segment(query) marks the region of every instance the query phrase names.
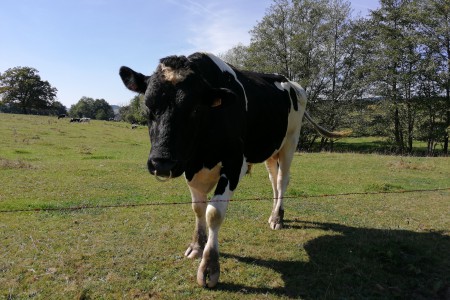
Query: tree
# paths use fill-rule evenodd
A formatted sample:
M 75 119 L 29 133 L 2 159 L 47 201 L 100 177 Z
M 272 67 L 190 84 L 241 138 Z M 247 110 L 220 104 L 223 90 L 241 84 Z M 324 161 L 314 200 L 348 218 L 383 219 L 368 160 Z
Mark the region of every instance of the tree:
M 444 145 L 443 150 L 445 154 L 448 154 L 450 119 L 450 5 L 448 0 L 429 0 L 425 1 L 418 1 L 421 14 L 421 24 L 422 37 L 424 40 L 424 50 L 426 59 L 426 63 L 423 69 L 424 78 L 427 84 L 422 86 L 421 92 L 431 98 L 443 93 L 447 104 L 442 107 L 444 116 L 442 121 L 445 127 L 443 134 Z M 427 88 L 432 85 L 433 89 Z M 429 132 L 434 132 L 430 128 Z
M 282 74 L 286 76 L 290 79 L 293 79 L 295 71 L 291 70 L 294 66 L 293 61 L 297 50 L 294 44 L 295 39 L 293 30 L 295 14 L 293 4 L 287 0 L 275 0 L 268 10 L 266 15 L 263 18 L 251 31 L 251 43 L 249 49 L 250 54 L 249 59 L 246 65 L 250 69 L 266 72 L 273 72 Z
M 111 106 L 103 99 L 95 99 L 87 97 L 82 97 L 76 104 L 72 105 L 69 111 L 69 115 L 72 117 L 84 117 L 101 120 L 107 120 L 114 117 L 114 112 Z
M 52 112 L 52 114 L 57 115 L 67 114 L 67 109 L 61 102 L 57 101 L 55 101 L 52 106 L 51 110 Z
M 390 101 L 390 117 L 392 121 L 390 129 L 387 133 L 392 138 L 396 151 L 400 153 L 411 152 L 413 142 L 416 117 L 413 100 L 416 94 L 421 58 L 420 54 L 421 44 L 416 30 L 417 26 L 416 21 L 417 17 L 416 8 L 413 0 L 380 0 L 381 7 L 372 12 L 370 23 L 371 39 L 364 41 L 366 49 L 370 52 L 370 58 L 366 63 L 365 68 L 370 70 L 366 82 L 370 85 L 375 87 L 375 93 Z
M 51 107 L 55 101 L 57 90 L 56 88 L 52 87 L 48 81 L 43 81 L 39 75 L 36 69 L 28 67 L 16 67 L 7 70 L 2 74 L 0 74 L 0 88 L 1 102 L 4 104 L 18 105 L 24 114 L 28 114 L 31 109 L 47 109 Z
M 95 115 L 94 110 L 94 99 L 92 98 L 86 97 L 82 97 L 78 102 L 70 107 L 69 112 L 69 116 L 78 118 L 85 117 L 90 118 L 94 118 Z
M 112 108 L 105 99 L 97 99 L 94 101 L 94 105 L 95 119 L 100 120 L 109 120 L 110 118 L 114 118 L 114 112 Z
M 248 47 L 243 45 L 244 44 L 237 44 L 239 45 L 235 46 L 231 49 L 220 55 L 221 59 L 222 59 L 235 67 L 243 69 L 247 68 L 246 67 L 246 65 L 249 60 L 249 51 Z
M 122 119 L 123 120 L 130 123 L 135 124 L 139 124 L 144 125 L 147 123 L 147 119 L 148 111 L 144 103 L 143 102 L 143 97 L 138 95 L 131 99 L 131 100 L 129 105 L 121 107 L 119 111 Z

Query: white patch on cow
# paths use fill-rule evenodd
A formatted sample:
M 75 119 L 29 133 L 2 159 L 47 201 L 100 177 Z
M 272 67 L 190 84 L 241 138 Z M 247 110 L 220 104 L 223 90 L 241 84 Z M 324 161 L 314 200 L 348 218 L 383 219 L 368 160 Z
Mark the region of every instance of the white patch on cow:
M 248 174 L 250 168 L 251 168 L 249 164 L 248 165 L 247 160 L 245 156 L 244 155 L 243 163 L 241 167 L 241 171 L 239 179 L 240 182 L 241 178 L 247 174 Z
M 282 91 L 287 91 L 289 92 L 291 85 L 290 86 L 289 82 L 276 82 L 274 83 L 276 87 Z
M 203 168 L 193 176 L 192 180 L 187 182 L 190 188 L 194 189 L 201 193 L 206 194 L 210 192 L 218 182 L 220 174 L 220 171 L 222 167 L 222 163 L 221 162 L 211 169 L 205 167 Z
M 290 92 L 290 88 L 292 87 L 295 91 L 297 95 L 297 100 L 300 105 L 299 108 L 300 113 L 301 111 L 301 116 L 303 116 L 303 112 L 304 112 L 306 108 L 307 98 L 306 92 L 304 90 L 299 84 L 295 82 L 290 81 L 288 82 L 275 82 L 274 84 L 276 87 L 282 91 L 286 91 Z
M 244 86 L 243 85 L 238 79 L 236 74 L 232 68 L 220 58 L 210 53 L 203 53 L 206 55 L 217 65 L 222 72 L 227 72 L 234 76 L 235 80 L 242 88 L 244 94 L 246 106 L 246 110 L 248 110 L 248 102 Z
M 163 64 L 161 64 L 161 70 L 165 79 L 175 85 L 176 84 L 184 80 L 189 74 L 193 73 L 193 71 L 189 69 L 174 69 Z
M 296 82 L 290 82 L 290 83 L 294 88 L 297 94 L 298 101 L 300 104 L 300 110 L 305 111 L 306 109 L 307 99 L 307 95 L 305 91 L 302 87 L 301 85 Z

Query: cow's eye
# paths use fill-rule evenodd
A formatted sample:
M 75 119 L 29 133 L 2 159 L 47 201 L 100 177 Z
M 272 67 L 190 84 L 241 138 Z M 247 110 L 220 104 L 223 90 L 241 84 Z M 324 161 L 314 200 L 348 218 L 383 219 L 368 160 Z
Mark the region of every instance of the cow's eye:
M 198 107 L 194 107 L 191 111 L 191 116 L 194 117 L 198 115 L 199 113 L 199 109 Z

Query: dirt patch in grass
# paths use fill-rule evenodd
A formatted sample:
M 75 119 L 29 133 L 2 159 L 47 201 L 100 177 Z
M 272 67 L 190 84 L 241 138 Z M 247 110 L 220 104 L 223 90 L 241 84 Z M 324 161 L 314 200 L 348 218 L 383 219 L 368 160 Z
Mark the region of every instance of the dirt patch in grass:
M 36 167 L 29 163 L 19 159 L 20 160 L 13 160 L 2 158 L 0 158 L 0 170 L 15 169 L 36 169 Z
M 425 162 L 415 161 L 411 161 L 402 158 L 402 159 L 392 162 L 388 162 L 388 166 L 390 170 L 414 170 L 427 171 L 431 171 L 435 169 L 435 167 Z

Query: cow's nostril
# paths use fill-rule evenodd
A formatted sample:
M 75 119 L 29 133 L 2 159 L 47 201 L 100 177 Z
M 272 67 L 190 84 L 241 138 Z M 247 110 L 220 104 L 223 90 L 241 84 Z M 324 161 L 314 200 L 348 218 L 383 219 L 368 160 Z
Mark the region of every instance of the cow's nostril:
M 150 172 L 154 175 L 157 175 L 163 177 L 169 177 L 171 176 L 171 172 L 174 167 L 176 163 L 176 162 L 170 159 L 158 158 L 150 158 L 148 162 L 148 168 Z

